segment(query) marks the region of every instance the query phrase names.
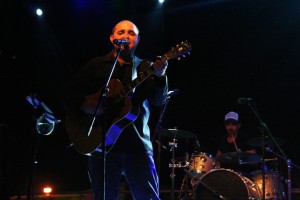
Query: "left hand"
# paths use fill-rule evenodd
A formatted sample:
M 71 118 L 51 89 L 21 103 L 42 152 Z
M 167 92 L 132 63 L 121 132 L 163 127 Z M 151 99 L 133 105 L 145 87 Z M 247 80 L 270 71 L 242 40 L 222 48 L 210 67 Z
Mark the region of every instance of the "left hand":
M 168 64 L 167 60 L 163 60 L 161 56 L 157 56 L 157 58 L 155 62 L 154 63 L 154 67 L 155 71 L 154 73 L 157 77 L 161 77 L 161 76 L 165 75 L 168 65 Z

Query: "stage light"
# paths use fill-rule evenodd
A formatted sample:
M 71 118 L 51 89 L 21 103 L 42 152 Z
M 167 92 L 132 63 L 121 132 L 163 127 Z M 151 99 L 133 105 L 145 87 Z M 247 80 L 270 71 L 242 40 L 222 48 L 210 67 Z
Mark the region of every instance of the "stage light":
M 36 14 L 39 16 L 43 15 L 43 11 L 42 10 L 38 8 L 37 10 L 36 8 Z
M 159 0 L 160 5 L 161 4 L 164 3 L 164 0 Z
M 52 187 L 48 186 L 47 186 L 43 188 L 43 193 L 46 194 L 50 194 L 52 191 Z

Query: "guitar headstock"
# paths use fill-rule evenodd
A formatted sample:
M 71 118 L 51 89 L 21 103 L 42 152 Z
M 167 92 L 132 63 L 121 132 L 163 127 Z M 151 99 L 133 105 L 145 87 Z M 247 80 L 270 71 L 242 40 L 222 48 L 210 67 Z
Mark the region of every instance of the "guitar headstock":
M 191 44 L 187 41 L 183 41 L 179 44 L 178 44 L 169 51 L 162 57 L 166 59 L 166 60 L 171 59 L 175 59 L 173 58 L 181 59 L 179 58 L 184 57 L 187 55 L 185 54 L 190 54 L 190 52 L 192 48 L 191 49 Z

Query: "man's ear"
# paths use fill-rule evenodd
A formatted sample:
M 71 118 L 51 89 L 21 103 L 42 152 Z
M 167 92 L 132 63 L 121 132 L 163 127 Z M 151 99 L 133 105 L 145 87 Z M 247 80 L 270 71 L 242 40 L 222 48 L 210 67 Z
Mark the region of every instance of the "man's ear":
M 138 35 L 137 42 L 138 45 L 140 41 L 140 35 Z
M 113 43 L 113 39 L 114 39 L 112 34 L 111 36 L 110 34 L 110 39 L 111 43 Z

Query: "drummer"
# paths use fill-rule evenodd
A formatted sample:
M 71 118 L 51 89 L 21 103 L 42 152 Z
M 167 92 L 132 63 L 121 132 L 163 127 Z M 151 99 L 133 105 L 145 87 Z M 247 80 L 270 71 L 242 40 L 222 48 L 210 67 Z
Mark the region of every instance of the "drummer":
M 247 141 L 251 138 L 246 133 L 241 131 L 241 125 L 238 112 L 230 111 L 225 116 L 224 120 L 225 130 L 225 134 L 221 135 L 217 144 L 218 144 L 216 155 L 216 160 L 215 167 L 216 169 L 221 168 L 226 168 L 231 169 L 237 171 L 249 173 L 250 172 L 257 169 L 259 165 L 259 159 L 257 155 L 257 150 L 253 147 L 247 145 Z

